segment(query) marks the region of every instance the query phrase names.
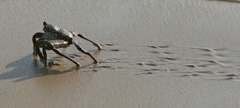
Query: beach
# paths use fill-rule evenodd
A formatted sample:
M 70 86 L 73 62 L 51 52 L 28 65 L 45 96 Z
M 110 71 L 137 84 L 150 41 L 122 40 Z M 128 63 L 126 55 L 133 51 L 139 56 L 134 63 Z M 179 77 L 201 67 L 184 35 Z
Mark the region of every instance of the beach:
M 0 108 L 116 108 L 240 108 L 240 47 L 239 29 L 240 25 L 240 2 L 236 0 L 176 0 L 172 1 L 168 0 L 144 0 L 140 1 L 136 0 L 67 0 L 23 0 L 19 1 L 15 0 L 1 0 L 0 3 L 0 50 Z M 74 64 L 50 51 L 46 51 L 49 55 L 48 60 L 60 63 L 57 65 L 46 69 L 41 62 L 34 62 L 32 58 L 32 35 L 37 32 L 42 32 L 43 25 L 43 21 L 80 33 L 101 45 L 103 50 L 99 51 L 93 46 L 87 42 L 79 38 L 73 38 L 79 42 L 80 46 L 91 53 L 98 60 L 99 64 L 93 64 L 91 58 L 79 52 L 72 46 L 66 49 L 59 50 L 80 63 L 80 68 L 76 69 Z

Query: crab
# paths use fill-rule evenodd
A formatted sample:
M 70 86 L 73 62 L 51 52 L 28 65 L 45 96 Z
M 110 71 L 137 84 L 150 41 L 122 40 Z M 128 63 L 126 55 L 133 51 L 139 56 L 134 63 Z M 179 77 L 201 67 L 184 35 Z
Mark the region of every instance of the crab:
M 73 39 L 73 37 L 77 36 L 91 43 L 95 46 L 96 46 L 98 50 L 102 50 L 101 49 L 100 45 L 99 45 L 93 41 L 85 37 L 79 33 L 77 34 L 74 32 L 69 31 L 64 29 L 62 29 L 56 26 L 51 25 L 44 21 L 43 24 L 44 28 L 43 29 L 44 32 L 38 32 L 34 34 L 32 38 L 33 46 L 33 56 L 34 58 L 39 57 L 41 62 L 43 63 L 46 68 L 48 66 L 47 59 L 47 50 L 51 50 L 57 54 L 69 60 L 75 64 L 78 68 L 80 65 L 80 64 L 71 58 L 66 55 L 62 53 L 57 49 L 62 48 L 66 48 L 72 45 L 73 45 L 81 52 L 89 56 L 94 62 L 95 65 L 97 62 L 97 60 L 88 52 L 82 49 Z M 41 50 L 42 48 L 42 52 Z

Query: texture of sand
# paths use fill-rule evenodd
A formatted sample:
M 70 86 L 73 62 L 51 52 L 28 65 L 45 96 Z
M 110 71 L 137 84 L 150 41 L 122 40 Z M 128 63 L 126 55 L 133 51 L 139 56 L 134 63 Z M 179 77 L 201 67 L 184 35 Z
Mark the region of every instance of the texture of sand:
M 239 80 L 240 52 L 240 40 L 239 36 L 240 32 L 240 6 L 239 1 L 228 0 L 0 0 L 0 33 L 1 37 L 0 44 L 0 107 L 3 108 L 240 108 L 240 84 Z M 93 47 L 89 44 L 80 40 L 84 48 L 91 50 L 100 62 L 98 65 L 88 65 L 92 61 L 87 57 L 73 49 L 72 47 L 62 52 L 70 54 L 80 54 L 80 57 L 74 57 L 80 62 L 82 66 L 80 70 L 75 70 L 71 63 L 61 58 L 60 59 L 61 66 L 50 69 L 44 69 L 41 64 L 35 65 L 32 60 L 32 47 L 31 38 L 34 33 L 41 31 L 43 20 L 74 31 L 78 31 L 103 45 L 104 50 L 100 52 L 96 52 Z M 49 50 L 50 56 L 55 57 L 54 53 Z

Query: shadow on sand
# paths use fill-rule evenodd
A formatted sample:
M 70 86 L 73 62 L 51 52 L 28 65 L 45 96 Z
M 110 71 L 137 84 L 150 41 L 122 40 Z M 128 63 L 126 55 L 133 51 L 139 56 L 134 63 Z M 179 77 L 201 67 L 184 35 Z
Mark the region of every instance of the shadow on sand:
M 69 72 L 73 72 L 78 71 L 81 67 L 81 69 L 89 66 L 94 64 L 89 64 L 81 66 L 80 67 L 80 68 L 75 67 L 75 65 L 72 66 L 67 69 L 52 69 L 44 68 L 41 63 L 32 60 L 32 55 L 30 54 L 16 61 L 11 63 L 6 66 L 6 71 L 1 73 L 0 76 L 0 80 L 14 80 L 14 82 L 17 82 L 30 79 L 37 77 L 40 77 L 48 75 L 54 75 L 61 74 Z
M 240 1 L 238 0 L 206 0 L 209 1 L 218 1 L 223 2 L 236 3 L 240 3 Z

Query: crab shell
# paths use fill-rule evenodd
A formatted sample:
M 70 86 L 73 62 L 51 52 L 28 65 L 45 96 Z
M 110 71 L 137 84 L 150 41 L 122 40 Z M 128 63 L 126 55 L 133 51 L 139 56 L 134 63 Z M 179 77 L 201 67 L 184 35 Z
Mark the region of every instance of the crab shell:
M 67 36 L 71 38 L 73 38 L 75 33 L 73 32 L 71 32 L 65 29 L 63 29 L 57 26 L 53 26 L 52 24 L 46 24 L 43 29 L 43 31 L 47 33 L 48 32 L 60 34 L 63 36 Z

